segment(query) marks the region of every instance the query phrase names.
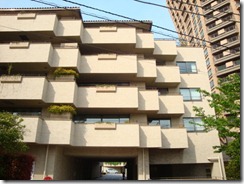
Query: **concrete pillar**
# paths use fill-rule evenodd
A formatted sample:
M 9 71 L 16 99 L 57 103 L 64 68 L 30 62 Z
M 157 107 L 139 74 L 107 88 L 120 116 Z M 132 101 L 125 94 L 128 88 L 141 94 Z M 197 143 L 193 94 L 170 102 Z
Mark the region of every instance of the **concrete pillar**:
M 138 153 L 137 164 L 138 170 L 137 168 L 138 172 L 138 180 L 146 180 L 150 179 L 149 161 L 149 150 L 146 148 L 141 148 L 142 149 L 139 149 Z

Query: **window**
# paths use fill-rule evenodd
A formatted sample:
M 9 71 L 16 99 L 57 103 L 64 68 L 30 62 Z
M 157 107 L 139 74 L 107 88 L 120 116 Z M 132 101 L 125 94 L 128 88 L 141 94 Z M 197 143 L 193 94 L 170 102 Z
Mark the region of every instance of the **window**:
M 161 95 L 167 95 L 168 93 L 168 88 L 158 88 L 158 94 Z
M 108 115 L 93 115 L 89 116 L 83 115 L 77 115 L 75 116 L 74 117 L 74 122 L 77 123 L 88 123 L 86 124 L 93 123 L 103 122 L 120 123 L 124 123 L 129 122 L 129 116 L 124 116 Z
M 199 91 L 198 93 L 198 89 L 200 88 L 182 88 L 180 89 L 180 93 L 183 97 L 183 100 L 186 101 L 196 101 L 201 100 L 201 96 Z
M 212 70 L 210 69 L 209 68 L 208 73 L 209 78 L 212 77 Z
M 188 117 L 190 118 L 186 117 L 188 118 L 183 118 L 184 127 L 188 130 L 186 131 L 204 131 L 204 126 L 202 126 L 203 124 L 202 120 L 200 119 L 202 118 L 196 118 Z
M 211 79 L 210 84 L 211 89 L 215 88 L 214 87 L 214 81 L 212 80 Z
M 180 71 L 180 73 L 197 73 L 196 62 L 178 62 L 176 63 L 178 67 L 179 65 Z
M 171 126 L 171 120 L 169 119 L 149 119 L 149 125 L 160 125 L 162 129 L 163 128 L 170 128 Z
M 206 61 L 207 68 L 208 67 L 210 66 L 210 62 L 208 58 Z

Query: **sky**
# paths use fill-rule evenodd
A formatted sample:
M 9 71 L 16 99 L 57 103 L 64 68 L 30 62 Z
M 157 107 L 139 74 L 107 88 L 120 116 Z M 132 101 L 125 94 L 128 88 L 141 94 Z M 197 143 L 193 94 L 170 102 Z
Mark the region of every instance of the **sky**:
M 170 31 L 166 31 L 165 28 L 170 30 L 175 31 L 175 29 L 169 13 L 169 10 L 166 8 L 145 4 L 137 2 L 133 0 L 69 0 L 75 2 L 86 5 L 91 7 L 101 9 L 110 12 L 129 17 L 133 19 L 140 20 L 149 20 L 153 22 L 152 30 L 154 34 L 154 38 L 164 38 L 171 39 L 178 38 L 177 34 Z M 33 7 L 53 7 L 51 6 L 45 5 L 41 3 L 35 2 L 31 0 L 0 0 L 0 8 L 26 8 Z M 82 13 L 91 14 L 95 16 L 99 16 L 111 20 L 126 20 L 120 17 L 87 8 L 83 6 L 80 6 Z M 38 0 L 46 3 L 55 5 L 59 7 L 79 7 L 79 5 L 63 1 L 64 0 Z M 166 0 L 142 0 L 148 2 L 153 2 L 153 3 L 166 6 Z M 83 20 L 99 20 L 99 18 L 89 16 L 82 14 Z M 163 27 L 158 29 L 157 26 Z

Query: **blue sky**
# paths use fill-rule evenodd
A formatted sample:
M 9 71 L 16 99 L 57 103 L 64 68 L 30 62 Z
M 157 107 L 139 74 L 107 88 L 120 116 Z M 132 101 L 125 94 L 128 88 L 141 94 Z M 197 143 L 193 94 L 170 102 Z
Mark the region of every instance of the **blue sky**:
M 129 17 L 138 20 L 151 20 L 154 25 L 169 29 L 175 31 L 175 29 L 169 13 L 168 9 L 160 7 L 144 4 L 137 2 L 133 0 L 69 0 L 75 2 L 96 8 L 111 12 Z M 46 7 L 49 6 L 29 0 L 0 0 L 0 8 L 12 8 L 35 7 Z M 122 18 L 83 7 L 80 7 L 84 13 L 93 14 L 96 16 L 100 16 L 110 20 L 122 20 Z M 153 27 L 152 29 L 154 33 L 155 38 L 172 38 L 178 37 L 176 34 L 165 30 Z M 41 1 L 54 4 L 58 6 L 77 7 L 78 5 L 66 2 L 62 0 L 39 0 Z M 166 0 L 143 0 L 147 2 L 151 2 L 162 5 L 166 5 Z M 98 20 L 98 18 L 91 17 L 83 14 L 83 20 Z

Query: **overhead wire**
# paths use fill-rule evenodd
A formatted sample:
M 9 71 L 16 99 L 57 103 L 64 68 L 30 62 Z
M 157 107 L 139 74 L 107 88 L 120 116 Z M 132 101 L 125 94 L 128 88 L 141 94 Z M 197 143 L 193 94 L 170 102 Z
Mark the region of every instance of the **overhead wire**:
M 96 8 L 86 5 L 72 1 L 68 0 L 63 0 L 64 2 L 68 2 L 72 4 L 74 4 L 85 7 L 91 9 L 105 13 L 115 16 L 122 17 L 120 18 L 125 18 L 131 20 L 143 23 L 144 24 L 145 24 L 144 22 L 127 16 L 122 15 L 108 11 L 107 11 L 100 9 Z M 198 38 L 194 36 L 192 36 L 182 33 L 172 30 L 165 28 L 164 27 L 153 24 L 152 26 L 155 27 L 171 32 L 183 35 L 189 37 L 194 38 L 194 39 L 203 41 L 207 43 L 210 43 L 211 45 L 212 42 Z M 218 44 L 218 46 L 223 47 L 227 49 L 231 49 L 230 48 L 224 45 Z M 215 48 L 215 49 L 220 50 L 220 49 Z M 236 55 L 235 53 L 231 53 L 231 54 L 235 54 Z M 34 1 L 36 0 L 31 0 Z M 134 0 L 136 1 L 138 0 Z
M 134 0 L 134 1 L 145 4 L 156 6 L 172 10 L 179 11 L 183 12 L 197 15 L 205 17 L 205 15 L 200 13 L 193 12 L 185 10 L 183 10 L 175 8 L 169 7 L 162 5 L 154 3 L 142 1 L 143 0 Z M 212 17 L 217 19 L 215 20 L 219 20 L 222 19 L 217 17 L 213 16 Z M 228 21 L 238 22 L 239 24 L 239 21 L 231 20 Z
M 58 8 L 67 9 L 65 10 L 73 11 L 65 7 L 61 7 L 53 3 L 45 2 L 38 0 L 30 0 L 33 1 L 37 2 Z M 117 52 L 117 51 L 105 48 L 102 49 L 109 51 L 110 51 L 114 52 L 112 53 L 129 54 L 123 51 Z M 21 31 L 22 32 L 26 32 L 24 31 L 19 29 L 13 28 L 6 26 L 0 25 L 2 27 L 3 27 L 15 30 Z M 92 16 L 90 13 L 85 13 L 86 14 L 89 16 L 100 18 L 104 19 L 104 17 L 98 16 L 93 14 Z M 63 41 L 72 41 L 72 42 L 75 40 L 71 40 L 66 38 L 62 38 L 58 37 L 57 39 L 59 39 Z M 87 45 L 87 46 L 96 48 L 101 49 L 101 47 L 93 46 L 95 45 L 91 46 L 92 45 Z M 33 33 L 33 35 L 35 34 L 39 36 L 39 35 L 43 35 L 44 34 L 39 33 L 41 34 L 37 33 Z M 199 72 L 206 73 L 208 72 L 199 71 Z M 109 20 L 107 21 L 115 21 L 113 20 L 107 19 Z M 122 22 L 117 21 L 120 23 Z M 49 35 L 44 35 L 46 36 L 47 36 Z M 84 14 L 84 12 L 82 13 Z M 132 26 L 131 24 L 130 26 Z M 123 23 L 124 25 L 124 22 Z

